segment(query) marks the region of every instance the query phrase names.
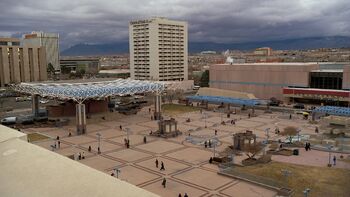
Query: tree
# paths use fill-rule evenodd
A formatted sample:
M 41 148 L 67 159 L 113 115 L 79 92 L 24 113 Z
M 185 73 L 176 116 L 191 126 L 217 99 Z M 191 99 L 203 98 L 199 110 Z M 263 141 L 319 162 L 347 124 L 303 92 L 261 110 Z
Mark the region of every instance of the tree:
M 203 87 L 209 87 L 209 70 L 205 70 L 205 72 L 203 72 L 203 73 L 200 80 L 200 86 Z
M 297 135 L 298 133 L 298 132 L 297 128 L 292 126 L 289 126 L 285 128 L 283 132 L 280 133 L 281 135 L 286 136 L 287 136 L 287 137 L 289 141 L 289 143 L 292 143 L 293 136 Z

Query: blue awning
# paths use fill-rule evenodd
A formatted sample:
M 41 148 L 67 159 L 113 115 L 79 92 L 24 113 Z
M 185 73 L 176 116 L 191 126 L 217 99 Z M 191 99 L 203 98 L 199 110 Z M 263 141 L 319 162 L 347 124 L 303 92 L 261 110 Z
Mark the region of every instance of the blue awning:
M 216 96 L 187 96 L 186 98 L 190 100 L 191 101 L 196 101 L 198 102 L 205 101 L 209 103 L 216 104 L 222 104 L 220 103 L 229 104 L 239 105 L 244 106 L 242 105 L 249 106 L 253 106 L 262 104 L 263 103 L 259 100 L 255 99 L 245 99 L 228 97 Z
M 313 110 L 313 112 L 324 113 L 326 113 L 330 115 L 345 116 L 350 116 L 350 108 L 344 107 L 328 106 L 320 106 L 322 107 L 317 107 L 317 108 Z

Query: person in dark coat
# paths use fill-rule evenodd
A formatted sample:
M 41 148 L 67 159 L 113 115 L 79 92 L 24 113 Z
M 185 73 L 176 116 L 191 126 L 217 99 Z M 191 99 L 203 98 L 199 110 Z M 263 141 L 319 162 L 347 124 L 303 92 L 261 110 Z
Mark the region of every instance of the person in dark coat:
M 166 180 L 167 179 L 163 178 L 162 184 L 165 189 L 166 187 Z
M 165 170 L 164 164 L 165 163 L 161 162 L 161 166 L 160 170 Z
M 156 168 L 158 168 L 158 164 L 159 164 L 158 160 L 156 158 L 155 165 L 156 163 Z

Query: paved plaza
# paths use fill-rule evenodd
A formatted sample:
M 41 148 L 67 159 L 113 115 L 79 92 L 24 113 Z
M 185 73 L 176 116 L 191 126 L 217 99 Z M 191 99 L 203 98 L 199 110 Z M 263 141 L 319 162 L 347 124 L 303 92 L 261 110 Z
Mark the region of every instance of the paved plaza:
M 190 132 L 192 137 L 218 138 L 219 144 L 216 150 L 224 150 L 228 145 L 232 145 L 232 134 L 250 129 L 257 135 L 257 141 L 265 140 L 265 129 L 269 128 L 273 131 L 277 125 L 281 130 L 287 126 L 293 125 L 302 129 L 302 133 L 310 133 L 313 129 L 306 121 L 296 117 L 290 120 L 277 113 L 271 114 L 265 114 L 257 110 L 259 116 L 248 118 L 247 114 L 231 115 L 230 120 L 219 112 L 206 112 L 207 118 L 198 111 L 173 116 L 178 122 L 178 127 L 184 134 L 175 138 L 164 139 L 148 136 L 149 132 L 157 130 L 157 122 L 150 120 L 149 108 L 144 108 L 136 115 L 124 116 L 114 121 L 101 121 L 97 123 L 88 125 L 87 135 L 75 136 L 74 127 L 70 126 L 61 128 L 34 128 L 26 129 L 25 132 L 39 132 L 52 137 L 60 136 L 61 146 L 56 152 L 65 156 L 84 152 L 85 159 L 78 161 L 84 164 L 110 175 L 116 168 L 120 170 L 118 178 L 162 196 L 177 196 L 181 192 L 183 197 L 185 191 L 190 197 L 197 196 L 207 197 L 212 196 L 227 197 L 231 196 L 254 197 L 262 196 L 266 197 L 275 196 L 276 192 L 250 183 L 222 176 L 217 174 L 218 166 L 208 163 L 209 158 L 213 156 L 213 149 L 191 143 L 185 140 Z M 328 161 L 317 161 L 316 154 L 326 158 L 328 154 L 318 153 L 313 155 L 314 151 L 307 152 L 301 151 L 301 156 L 306 155 L 312 160 L 311 164 L 318 165 L 326 165 Z M 287 158 L 279 155 L 272 158 L 277 161 L 305 164 L 305 157 Z M 54 140 L 50 139 L 38 142 L 35 144 L 50 150 Z M 124 141 L 128 137 L 130 141 L 130 149 L 125 148 Z M 164 177 L 167 181 L 165 189 L 161 184 Z M 229 123 L 232 118 L 237 120 L 235 126 Z M 277 138 L 274 132 L 270 133 L 270 138 Z M 101 154 L 97 154 L 98 143 L 101 148 Z M 160 170 L 161 162 L 164 163 L 165 170 Z M 129 136 L 125 131 L 124 127 L 130 129 Z M 227 121 L 227 125 L 221 125 L 221 120 Z M 158 168 L 155 163 L 156 159 L 160 162 Z M 102 135 L 99 143 L 97 133 Z M 145 135 L 147 139 L 147 143 L 142 142 Z M 73 136 L 68 137 L 68 132 L 72 132 Z M 218 136 L 213 136 L 216 129 Z M 91 145 L 91 152 L 87 151 Z M 345 165 L 339 162 L 339 166 Z M 123 129 L 119 130 L 121 124 Z M 190 118 L 190 122 L 185 121 Z

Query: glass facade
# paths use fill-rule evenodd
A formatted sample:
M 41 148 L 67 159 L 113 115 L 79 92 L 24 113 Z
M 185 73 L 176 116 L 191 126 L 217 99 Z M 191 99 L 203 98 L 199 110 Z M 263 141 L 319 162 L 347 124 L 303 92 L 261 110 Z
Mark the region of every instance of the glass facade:
M 341 72 L 311 72 L 310 75 L 310 88 L 327 89 L 342 89 L 343 75 L 343 73 Z

